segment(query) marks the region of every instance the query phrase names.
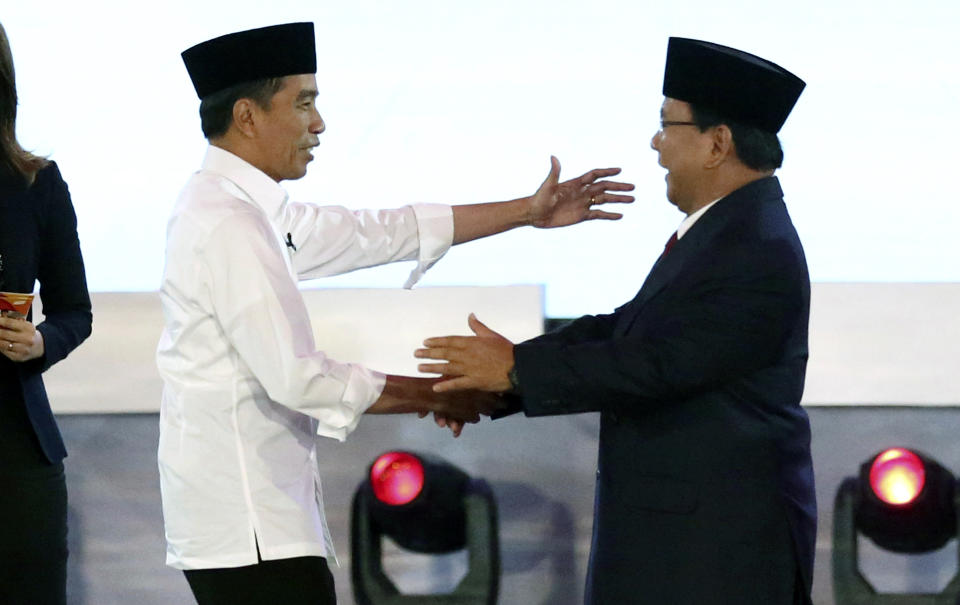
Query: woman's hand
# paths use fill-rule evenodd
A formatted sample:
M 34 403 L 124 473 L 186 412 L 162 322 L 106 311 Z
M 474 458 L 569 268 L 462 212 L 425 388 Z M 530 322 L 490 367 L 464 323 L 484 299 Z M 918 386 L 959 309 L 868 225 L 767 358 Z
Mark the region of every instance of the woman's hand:
M 16 319 L 8 317 L 0 317 L 0 352 L 9 359 L 16 362 L 23 362 L 44 356 L 44 343 L 42 335 L 33 324 L 25 319 Z

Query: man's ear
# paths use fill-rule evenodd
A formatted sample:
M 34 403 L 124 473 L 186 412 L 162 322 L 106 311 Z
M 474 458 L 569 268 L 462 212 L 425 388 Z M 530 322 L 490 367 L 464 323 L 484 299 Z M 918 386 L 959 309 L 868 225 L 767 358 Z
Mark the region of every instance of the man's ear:
M 254 103 L 251 99 L 241 98 L 234 103 L 233 110 L 233 123 L 242 134 L 249 138 L 253 138 L 256 132 L 257 112 Z
M 735 154 L 735 148 L 732 137 L 732 133 L 728 126 L 721 124 L 712 128 L 712 136 L 710 153 L 705 168 L 715 168 L 724 163 L 727 159 Z

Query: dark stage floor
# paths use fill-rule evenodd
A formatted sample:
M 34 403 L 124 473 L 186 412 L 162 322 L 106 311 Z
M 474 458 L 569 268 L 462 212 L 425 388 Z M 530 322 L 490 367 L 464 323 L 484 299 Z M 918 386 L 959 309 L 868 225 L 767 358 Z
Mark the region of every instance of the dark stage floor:
M 581 603 L 591 525 L 598 416 L 587 415 L 534 420 L 514 418 L 468 427 L 458 441 L 432 425 L 410 418 L 369 417 L 345 443 L 322 441 L 320 458 L 328 520 L 342 567 L 334 569 L 341 604 L 353 604 L 349 575 L 349 505 L 355 488 L 370 462 L 379 452 L 396 447 L 433 452 L 491 483 L 499 505 L 503 573 L 500 603 L 504 605 L 573 605 Z M 164 543 L 156 462 L 157 418 L 155 414 L 62 416 L 58 418 L 71 456 L 66 460 L 70 502 L 70 531 L 69 602 L 73 605 L 176 605 L 193 603 L 182 574 L 164 566 Z M 814 601 L 819 605 L 833 605 L 830 565 L 832 509 L 835 490 L 843 478 L 856 473 L 860 463 L 885 446 L 910 445 L 928 453 L 955 472 L 960 469 L 960 408 L 809 407 L 813 428 L 813 447 L 820 511 Z M 886 591 L 929 591 L 944 585 L 956 568 L 956 540 L 941 553 L 913 560 L 892 557 L 864 544 L 862 566 L 879 588 Z M 463 568 L 465 558 L 456 556 L 433 560 L 388 549 L 385 556 L 387 570 L 407 592 L 449 588 Z

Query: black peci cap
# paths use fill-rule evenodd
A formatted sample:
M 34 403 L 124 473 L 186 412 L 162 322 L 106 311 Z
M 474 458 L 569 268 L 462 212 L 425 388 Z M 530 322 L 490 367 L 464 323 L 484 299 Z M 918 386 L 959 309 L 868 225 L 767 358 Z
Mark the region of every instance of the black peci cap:
M 316 73 L 316 56 L 314 26 L 308 22 L 277 25 L 229 34 L 203 42 L 183 51 L 181 55 L 198 96 L 202 99 L 211 94 L 232 86 L 245 82 L 288 75 Z
M 769 61 L 739 50 L 708 42 L 683 38 L 671 37 L 669 41 L 663 87 L 664 96 L 687 102 L 702 108 L 711 110 L 728 119 L 775 134 L 780 130 L 804 88 L 805 82 L 788 71 Z

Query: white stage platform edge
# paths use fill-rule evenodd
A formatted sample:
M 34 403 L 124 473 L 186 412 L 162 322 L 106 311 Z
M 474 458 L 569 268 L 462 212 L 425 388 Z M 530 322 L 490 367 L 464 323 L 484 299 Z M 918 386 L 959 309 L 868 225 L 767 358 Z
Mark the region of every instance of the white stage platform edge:
M 960 399 L 960 283 L 891 284 L 887 283 L 814 283 L 811 308 L 810 358 L 804 405 L 959 405 Z M 333 289 L 304 291 L 319 348 L 338 360 L 362 362 L 377 370 L 415 375 L 414 350 L 426 336 L 467 333 L 466 317 L 470 311 L 515 341 L 540 334 L 543 321 L 543 290 L 541 286 L 509 286 L 400 289 Z M 154 351 L 163 324 L 158 295 L 153 293 L 93 293 L 94 327 L 92 338 L 44 376 L 55 413 L 157 412 L 162 386 L 154 364 Z

